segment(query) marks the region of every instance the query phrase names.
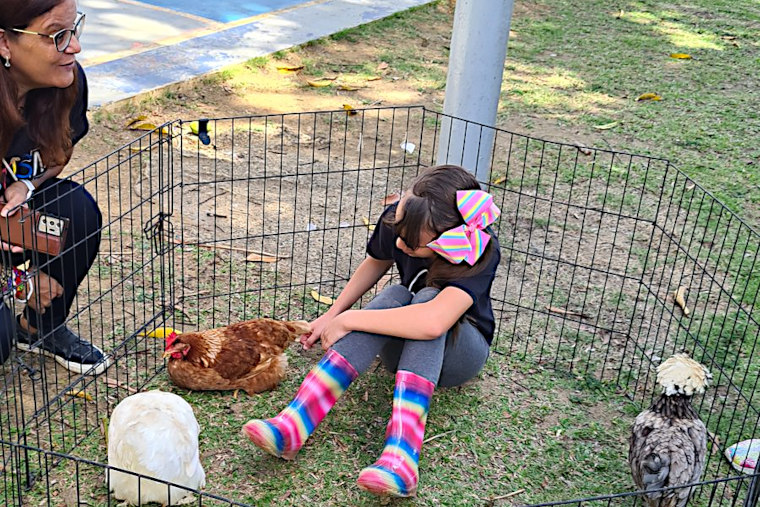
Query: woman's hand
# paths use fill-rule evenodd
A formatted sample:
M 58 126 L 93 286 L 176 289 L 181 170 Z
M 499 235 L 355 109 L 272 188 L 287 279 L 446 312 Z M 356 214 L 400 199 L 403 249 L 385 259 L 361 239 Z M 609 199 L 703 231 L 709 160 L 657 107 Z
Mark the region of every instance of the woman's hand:
M 13 210 L 26 201 L 26 197 L 29 189 L 24 183 L 17 181 L 7 186 L 4 193 L 4 197 L 6 202 L 0 211 L 0 216 L 7 217 Z
M 52 304 L 52 300 L 63 295 L 63 288 L 55 279 L 49 276 L 45 272 L 38 271 L 34 277 L 34 290 L 28 300 L 27 305 L 39 314 L 44 314 L 47 308 Z
M 19 205 L 25 201 L 28 189 L 23 183 L 18 182 L 14 182 L 6 188 L 4 195 L 5 203 L 0 210 L 0 216 L 6 217 Z M 0 249 L 12 252 L 13 253 L 20 253 L 24 251 L 22 247 L 9 244 L 3 241 L 0 241 Z
M 329 312 L 322 315 L 310 323 L 311 331 L 309 334 L 305 334 L 300 336 L 299 340 L 304 350 L 309 350 L 319 339 L 320 341 L 324 328 L 336 317 Z
M 326 351 L 333 345 L 347 334 L 353 330 L 349 326 L 348 322 L 352 309 L 337 316 L 323 329 L 321 337 L 321 345 L 324 351 Z
M 22 247 L 9 244 L 3 241 L 0 241 L 0 249 L 8 251 L 8 250 L 13 253 L 20 253 L 24 251 Z

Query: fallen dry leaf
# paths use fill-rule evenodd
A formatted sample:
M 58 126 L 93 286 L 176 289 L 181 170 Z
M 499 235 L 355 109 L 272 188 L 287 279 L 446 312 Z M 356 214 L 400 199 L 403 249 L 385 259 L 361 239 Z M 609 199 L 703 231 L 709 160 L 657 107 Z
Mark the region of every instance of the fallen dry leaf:
M 305 67 L 302 65 L 278 65 L 276 67 L 279 73 L 284 74 L 288 74 L 297 72 L 303 69 Z
M 307 79 L 307 83 L 309 86 L 318 88 L 331 86 L 332 84 L 332 80 L 320 79 L 321 80 L 316 80 L 312 81 Z
M 359 86 L 356 86 L 345 84 L 341 84 L 337 87 L 341 90 L 346 91 L 356 91 L 364 87 Z
M 139 115 L 139 116 L 128 119 L 126 123 L 125 122 L 125 127 L 128 128 L 134 125 L 139 122 L 143 122 L 147 119 L 147 115 Z
M 112 378 L 104 377 L 102 380 L 107 386 L 115 388 L 119 388 L 124 389 L 131 393 L 137 393 L 138 390 L 127 385 Z
M 600 130 L 607 130 L 613 128 L 618 125 L 618 121 L 616 121 L 605 124 L 599 125 L 594 126 L 595 129 Z
M 90 402 L 94 402 L 94 398 L 89 394 L 85 392 L 80 390 L 81 391 L 69 392 L 64 393 L 69 396 L 80 398 Z
M 279 259 L 277 257 L 254 252 L 249 254 L 246 258 L 246 262 L 253 262 L 274 263 Z
M 545 308 L 550 312 L 559 314 L 563 315 L 579 317 L 583 319 L 591 319 L 591 316 L 583 313 L 573 311 L 547 305 Z
M 686 305 L 685 298 L 686 287 L 680 285 L 674 293 L 674 299 L 676 303 L 682 310 L 685 317 L 689 317 L 690 311 Z
M 369 219 L 366 217 L 362 217 L 362 220 L 365 225 L 366 226 L 367 226 L 370 231 L 374 231 L 375 229 L 375 225 L 370 223 Z
M 128 127 L 128 130 L 137 131 L 153 131 L 159 129 L 156 125 L 152 123 L 135 123 Z M 168 128 L 165 126 L 160 129 L 159 134 L 162 135 L 169 135 L 170 133 Z
M 649 92 L 651 93 L 645 93 L 639 96 L 636 100 L 639 101 L 651 100 L 652 101 L 658 101 L 662 100 L 662 97 L 654 93 Z
M 672 53 L 669 55 L 671 58 L 678 59 L 692 59 L 692 56 L 688 54 L 682 53 Z
M 155 124 L 147 122 L 146 123 L 134 122 L 126 127 L 130 130 L 136 130 L 149 131 L 154 130 L 158 127 Z
M 737 47 L 741 47 L 738 41 L 736 41 L 737 36 L 727 35 L 723 35 L 721 38 L 726 41 L 731 43 L 733 46 Z
M 496 496 L 488 500 L 492 503 L 493 503 L 498 500 L 506 499 L 511 497 L 525 492 L 525 491 L 526 490 L 523 488 L 516 490 L 504 495 Z
M 380 80 L 383 78 L 380 76 L 371 76 L 366 78 L 367 81 L 375 81 Z
M 320 294 L 316 290 L 312 290 L 310 294 L 313 299 L 318 302 L 321 303 L 328 305 L 332 305 L 334 301 L 332 298 Z
M 592 154 L 592 149 L 591 149 L 580 143 L 575 143 L 575 147 L 578 149 L 581 154 L 588 156 Z
M 506 182 L 506 176 L 503 176 L 499 177 L 492 182 L 492 184 L 496 185 L 500 185 Z

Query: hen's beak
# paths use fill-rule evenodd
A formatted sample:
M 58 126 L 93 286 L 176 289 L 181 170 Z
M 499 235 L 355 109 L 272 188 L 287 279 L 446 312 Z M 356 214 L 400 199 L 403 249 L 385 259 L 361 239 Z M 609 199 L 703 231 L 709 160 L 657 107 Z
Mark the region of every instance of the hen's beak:
M 166 348 L 162 356 L 162 359 L 165 359 L 175 353 L 180 352 L 181 352 L 181 348 L 175 344 L 171 346 Z

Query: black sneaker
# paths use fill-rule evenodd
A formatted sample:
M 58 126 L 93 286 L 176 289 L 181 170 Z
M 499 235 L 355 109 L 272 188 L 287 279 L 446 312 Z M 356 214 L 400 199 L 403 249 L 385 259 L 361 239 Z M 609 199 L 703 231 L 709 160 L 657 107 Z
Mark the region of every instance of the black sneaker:
M 81 374 L 96 375 L 100 374 L 111 364 L 101 350 L 92 344 L 82 339 L 65 326 L 58 329 L 39 342 L 38 333 L 32 334 L 17 325 L 17 349 L 41 354 L 50 357 L 70 371 Z

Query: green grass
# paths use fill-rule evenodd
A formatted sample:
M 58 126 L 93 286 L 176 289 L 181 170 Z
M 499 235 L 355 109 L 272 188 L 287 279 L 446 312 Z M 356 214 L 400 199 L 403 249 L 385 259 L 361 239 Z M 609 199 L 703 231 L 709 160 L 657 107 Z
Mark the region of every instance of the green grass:
M 423 446 L 420 492 L 411 505 L 481 505 L 509 492 L 522 490 L 517 498 L 522 503 L 561 499 L 625 489 L 628 483 L 625 440 L 631 418 L 626 409 L 627 402 L 602 384 L 591 388 L 583 381 L 527 362 L 513 362 L 501 356 L 492 357 L 478 381 L 459 388 L 437 390 L 426 428 L 427 443 Z M 207 474 L 207 492 L 253 505 L 275 502 L 279 505 L 376 505 L 376 498 L 359 490 L 354 481 L 360 470 L 373 462 L 382 450 L 382 438 L 392 399 L 393 375 L 373 367 L 353 385 L 323 422 L 294 462 L 283 462 L 262 453 L 240 435 L 240 428 L 249 418 L 271 416 L 287 403 L 317 354 L 290 350 L 291 370 L 286 380 L 275 391 L 251 397 L 241 393 L 236 400 L 231 393 L 190 393 L 170 385 L 164 371 L 148 388 L 158 388 L 182 395 L 193 407 L 202 429 L 200 443 L 201 455 Z M 106 499 L 101 470 L 96 467 L 79 469 L 81 495 L 94 505 L 104 505 Z M 74 464 L 64 462 L 54 474 L 53 495 L 58 496 L 75 488 Z M 105 442 L 98 432 L 77 448 L 77 454 L 102 463 L 106 455 Z M 549 458 L 554 466 L 545 466 Z M 45 492 L 37 490 L 33 498 Z
M 615 2 L 565 0 L 538 4 L 540 14 L 513 18 L 512 28 L 518 35 L 510 41 L 501 108 L 504 119 L 513 114 L 533 113 L 564 123 L 570 130 L 575 126 L 587 128 L 615 121 L 619 124 L 603 137 L 613 148 L 667 158 L 711 190 L 734 211 L 751 217 L 757 223 L 760 198 L 760 174 L 755 168 L 760 161 L 760 149 L 754 141 L 760 128 L 760 119 L 755 94 L 760 85 L 760 48 L 753 34 L 760 15 L 757 3 L 749 1 L 692 2 L 686 7 L 663 1 Z M 659 102 L 637 102 L 636 97 L 645 92 L 656 92 L 664 98 Z M 668 57 L 672 53 L 688 53 L 693 60 L 678 60 Z
M 250 69 L 260 69 L 264 68 L 267 64 L 269 60 L 269 58 L 265 56 L 261 56 L 259 57 L 255 57 L 250 59 L 246 61 L 244 65 Z

